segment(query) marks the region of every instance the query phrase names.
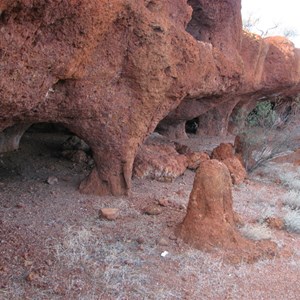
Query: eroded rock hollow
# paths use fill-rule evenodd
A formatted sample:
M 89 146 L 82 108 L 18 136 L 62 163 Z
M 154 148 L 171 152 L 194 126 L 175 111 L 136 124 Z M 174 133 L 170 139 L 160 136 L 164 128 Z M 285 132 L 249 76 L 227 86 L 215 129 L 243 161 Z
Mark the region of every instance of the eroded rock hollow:
M 86 193 L 122 195 L 130 192 L 133 163 L 138 149 L 146 137 L 158 126 L 170 137 L 185 136 L 185 121 L 199 117 L 198 134 L 226 134 L 230 116 L 237 106 L 242 107 L 249 106 L 259 98 L 274 93 L 291 96 L 296 95 L 300 89 L 300 52 L 285 38 L 263 38 L 242 32 L 240 0 L 213 1 L 201 0 L 136 0 L 48 1 L 20 0 L 15 1 L 1 1 L 0 6 L 0 131 L 1 151 L 15 149 L 26 125 L 42 122 L 60 123 L 81 138 L 91 147 L 96 166 L 89 177 L 81 185 L 81 190 Z

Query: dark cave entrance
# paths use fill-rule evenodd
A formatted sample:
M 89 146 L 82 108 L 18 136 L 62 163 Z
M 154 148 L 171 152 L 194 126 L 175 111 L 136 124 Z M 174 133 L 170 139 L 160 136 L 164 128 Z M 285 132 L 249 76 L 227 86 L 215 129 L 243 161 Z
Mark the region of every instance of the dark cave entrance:
M 197 41 L 211 42 L 210 29 L 211 25 L 212 27 L 212 22 L 205 11 L 203 9 L 202 5 L 199 0 L 188 0 L 188 4 L 192 7 L 193 11 L 192 13 L 192 17 L 186 28 L 186 31 L 194 37 Z
M 185 130 L 187 134 L 196 134 L 199 126 L 199 119 L 198 117 L 187 121 L 186 120 L 185 126 Z
M 88 173 L 94 164 L 89 146 L 82 140 L 75 135 L 67 128 L 63 124 L 51 123 L 36 123 L 30 126 L 28 125 L 26 131 L 20 136 L 20 132 L 17 132 L 19 141 L 18 149 L 14 151 L 8 151 L 0 154 L 0 182 L 10 181 L 32 182 L 41 182 L 45 183 L 50 178 L 57 178 L 57 181 L 62 181 L 68 176 L 73 178 L 80 182 Z

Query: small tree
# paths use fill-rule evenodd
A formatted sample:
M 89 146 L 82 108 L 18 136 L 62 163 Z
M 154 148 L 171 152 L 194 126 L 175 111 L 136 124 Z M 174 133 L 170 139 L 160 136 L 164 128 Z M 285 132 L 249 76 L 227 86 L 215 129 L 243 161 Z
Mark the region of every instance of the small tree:
M 273 35 L 280 35 L 285 36 L 285 37 L 290 39 L 294 38 L 299 35 L 297 31 L 293 28 L 284 27 L 283 25 L 278 22 L 274 22 L 273 25 L 266 27 L 261 24 L 261 20 L 259 17 L 255 17 L 251 12 L 247 17 L 243 19 L 243 28 L 245 31 L 252 32 L 256 33 L 263 37 L 265 37 Z
M 300 128 L 299 111 L 299 105 L 300 95 L 291 101 L 286 101 L 278 96 L 275 100 L 269 100 L 257 103 L 256 107 L 249 113 L 243 125 L 238 130 L 238 136 L 236 143 L 237 152 L 240 152 L 243 158 L 247 170 L 252 171 L 262 163 L 285 151 L 299 147 Z

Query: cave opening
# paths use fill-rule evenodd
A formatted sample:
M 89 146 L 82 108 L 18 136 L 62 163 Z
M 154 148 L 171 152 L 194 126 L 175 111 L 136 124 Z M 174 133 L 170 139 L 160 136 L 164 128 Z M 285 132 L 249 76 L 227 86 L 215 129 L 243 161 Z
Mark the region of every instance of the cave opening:
M 192 7 L 193 11 L 192 13 L 192 17 L 189 23 L 187 24 L 186 31 L 194 37 L 197 41 L 211 42 L 210 29 L 211 25 L 211 21 L 210 19 L 204 11 L 201 2 L 198 0 L 188 0 L 188 4 Z
M 186 120 L 185 126 L 185 130 L 187 134 L 196 134 L 197 132 L 197 130 L 199 126 L 199 119 L 198 117 L 187 121 Z
M 31 185 L 34 182 L 41 182 L 50 184 L 65 181 L 66 177 L 71 178 L 78 182 L 89 173 L 94 164 L 89 146 L 62 124 L 54 123 L 36 123 L 32 125 L 22 125 L 23 132 L 15 129 L 16 125 L 6 131 L 6 136 L 2 136 L 2 144 L 8 141 L 14 140 L 13 151 L 5 151 L 0 154 L 0 182 L 7 182 L 11 180 L 14 182 L 30 182 Z

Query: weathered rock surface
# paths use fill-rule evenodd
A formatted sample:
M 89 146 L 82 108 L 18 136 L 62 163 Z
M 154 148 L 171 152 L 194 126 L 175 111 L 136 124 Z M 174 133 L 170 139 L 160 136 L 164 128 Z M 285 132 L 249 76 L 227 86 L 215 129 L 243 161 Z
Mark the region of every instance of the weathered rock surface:
M 150 145 L 142 145 L 137 154 L 134 164 L 134 169 L 133 173 L 135 177 L 141 178 L 145 178 L 154 179 L 160 181 L 171 181 L 184 173 L 188 165 L 187 157 L 178 153 L 175 148 L 169 145 L 160 145 L 150 144 Z
M 211 157 L 213 159 L 219 160 L 221 161 L 229 158 L 233 158 L 234 157 L 234 153 L 235 151 L 233 145 L 229 143 L 221 143 L 221 144 L 212 150 Z
M 84 151 L 82 150 L 65 150 L 63 151 L 62 151 L 61 155 L 65 158 L 74 162 L 79 163 L 84 163 L 88 162 L 88 157 Z
M 185 241 L 196 247 L 203 248 L 210 248 L 215 246 L 230 247 L 232 243 L 237 243 L 241 238 L 234 227 L 231 187 L 231 177 L 225 165 L 216 160 L 210 160 L 202 163 L 196 174 L 187 210 L 187 214 L 183 222 L 179 227 L 178 234 Z
M 206 160 L 209 160 L 210 158 L 208 154 L 204 152 L 191 152 L 186 154 L 187 160 L 187 168 L 192 170 L 196 170 L 199 167 L 200 163 Z
M 235 150 L 233 145 L 229 143 L 222 143 L 214 149 L 213 150 L 211 156 L 212 159 L 216 159 L 224 163 L 228 169 L 230 173 L 232 179 L 232 183 L 234 184 L 238 184 L 242 183 L 245 179 L 247 175 L 247 172 L 240 159 L 240 157 L 235 154 Z
M 294 45 L 287 39 L 283 37 L 275 37 L 261 38 L 260 36 L 246 32 L 242 32 L 241 37 L 241 43 L 237 48 L 239 53 L 233 52 L 230 54 L 226 53 L 228 60 L 228 55 L 235 56 L 235 60 L 242 61 L 242 71 L 232 72 L 230 77 L 228 73 L 223 78 L 230 81 L 233 84 L 221 93 L 217 92 L 212 95 L 191 95 L 181 102 L 177 108 L 169 113 L 167 117 L 160 122 L 159 127 L 164 128 L 163 133 L 173 138 L 175 136 L 185 136 L 182 133 L 184 129 L 185 121 L 198 118 L 198 134 L 215 136 L 220 135 L 225 135 L 228 130 L 234 131 L 235 127 L 239 125 L 232 121 L 239 114 L 239 122 L 243 121 L 248 113 L 254 108 L 257 101 L 262 99 L 266 100 L 281 97 L 287 101 L 299 94 L 300 90 L 300 49 L 294 48 Z M 229 45 L 226 49 L 232 49 Z M 228 72 L 231 69 L 225 68 Z
M 88 193 L 121 195 L 130 192 L 133 163 L 139 147 L 149 133 L 153 132 L 159 122 L 174 136 L 184 136 L 185 121 L 199 116 L 199 134 L 226 133 L 230 116 L 238 104 L 252 96 L 251 101 L 274 92 L 292 95 L 300 91 L 299 50 L 286 40 L 281 38 L 264 39 L 241 32 L 240 0 L 217 1 L 190 0 L 188 5 L 185 0 L 145 1 L 110 0 L 48 1 L 18 0 L 20 1 L 1 1 L 0 31 L 0 131 L 22 124 L 45 122 L 60 123 L 86 142 L 91 148 L 96 167 L 80 187 L 81 191 Z M 8 144 L 9 136 L 1 134 L 0 144 Z
M 232 179 L 232 183 L 234 184 L 238 184 L 242 183 L 245 179 L 247 175 L 247 173 L 244 167 L 238 157 L 234 156 L 234 157 L 223 160 L 221 161 L 225 164 L 229 171 Z
M 1 132 L 0 133 L 0 153 L 8 152 L 13 151 L 18 149 L 19 147 L 20 140 L 24 133 L 29 127 L 31 125 L 25 124 L 19 124 L 8 128 Z
M 99 210 L 99 217 L 108 220 L 112 221 L 117 219 L 118 218 L 120 213 L 119 209 L 115 208 L 103 208 Z
M 243 238 L 235 227 L 235 221 L 232 204 L 231 181 L 230 175 L 225 165 L 215 159 L 202 162 L 197 171 L 192 191 L 190 197 L 186 215 L 183 221 L 177 228 L 176 234 L 187 243 L 198 249 L 213 250 L 215 247 L 230 250 L 237 250 L 236 256 L 245 258 L 246 260 L 259 257 L 267 249 L 267 254 L 270 249 L 275 253 L 275 247 L 273 243 L 261 244 L 262 247 Z M 263 248 L 267 245 L 266 249 Z

